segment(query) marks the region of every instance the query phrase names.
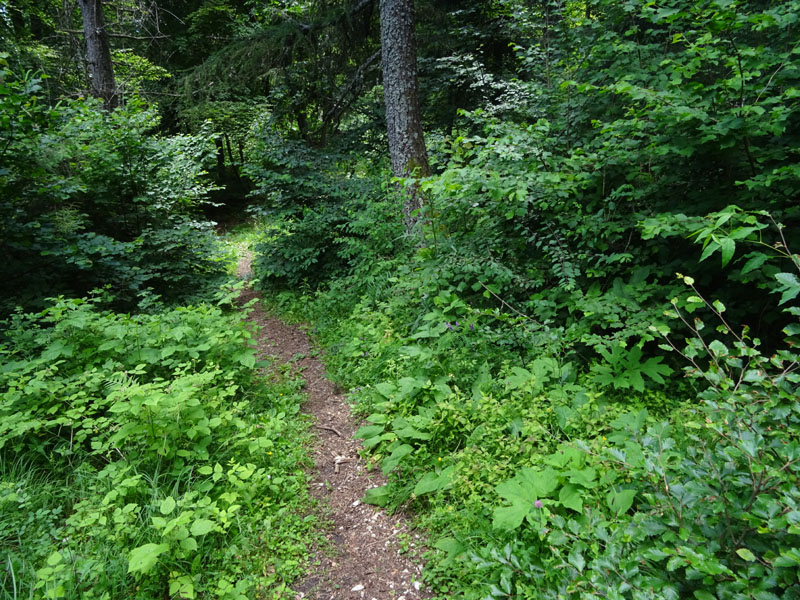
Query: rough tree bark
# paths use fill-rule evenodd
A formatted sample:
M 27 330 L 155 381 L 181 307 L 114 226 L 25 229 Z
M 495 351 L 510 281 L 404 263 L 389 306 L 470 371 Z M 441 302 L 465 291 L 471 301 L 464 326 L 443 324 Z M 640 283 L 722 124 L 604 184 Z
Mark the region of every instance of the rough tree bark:
M 86 44 L 86 54 L 92 95 L 102 99 L 106 109 L 112 110 L 118 105 L 118 100 L 110 49 L 109 38 L 106 28 L 101 0 L 80 0 L 84 33 Z
M 397 177 L 420 176 L 430 175 L 430 171 L 421 122 L 417 78 L 413 0 L 380 0 L 380 11 L 383 79 L 388 141 L 393 175 Z M 404 207 L 406 230 L 410 233 L 417 221 L 416 213 L 422 206 L 422 199 L 418 186 L 409 186 Z

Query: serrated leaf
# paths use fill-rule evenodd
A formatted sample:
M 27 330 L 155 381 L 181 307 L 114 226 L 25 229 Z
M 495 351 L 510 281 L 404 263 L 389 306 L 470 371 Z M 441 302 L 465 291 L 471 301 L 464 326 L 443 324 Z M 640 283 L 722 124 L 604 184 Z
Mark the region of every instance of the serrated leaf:
M 800 281 L 796 275 L 792 273 L 779 273 L 774 276 L 782 285 L 782 295 L 779 304 L 782 304 L 795 298 L 800 292 Z
M 722 238 L 720 241 L 721 252 L 722 258 L 722 267 L 724 267 L 729 263 L 733 256 L 735 252 L 735 243 L 733 239 L 727 238 Z
M 134 549 L 129 553 L 128 560 L 128 573 L 134 573 L 136 572 L 147 573 L 157 564 L 158 556 L 169 550 L 169 544 L 157 544 L 149 543 Z
M 585 560 L 581 552 L 574 549 L 570 553 L 568 557 L 568 562 L 573 566 L 580 572 L 582 572 L 585 566 Z

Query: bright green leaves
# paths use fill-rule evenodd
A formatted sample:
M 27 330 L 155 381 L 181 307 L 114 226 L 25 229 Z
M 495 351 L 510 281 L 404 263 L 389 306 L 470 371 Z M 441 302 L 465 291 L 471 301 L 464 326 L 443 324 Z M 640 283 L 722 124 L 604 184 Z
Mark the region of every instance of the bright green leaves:
M 455 466 L 451 466 L 444 469 L 440 472 L 428 472 L 423 475 L 416 484 L 414 488 L 414 495 L 419 496 L 432 493 L 443 489 L 451 483 L 455 470 Z
M 363 499 L 365 503 L 382 507 L 388 505 L 392 499 L 392 492 L 388 485 L 371 488 L 367 490 Z
M 631 508 L 634 499 L 636 495 L 636 490 L 628 489 L 617 491 L 613 490 L 608 493 L 606 497 L 606 504 L 611 511 L 619 517 Z
M 149 543 L 131 550 L 128 556 L 128 569 L 129 573 L 138 573 L 145 574 L 151 570 L 158 562 L 158 557 L 169 550 L 169 544 L 159 544 Z
M 169 496 L 163 500 L 160 506 L 160 512 L 164 515 L 168 515 L 175 509 L 176 505 L 176 500 L 171 496 Z
M 567 484 L 560 489 L 558 498 L 560 503 L 565 507 L 570 509 L 578 513 L 581 513 L 583 509 L 583 489 L 575 484 Z
M 577 512 L 583 509 L 582 488 L 572 483 L 563 486 L 559 492 L 557 500 L 551 499 L 561 483 L 567 477 L 551 468 L 538 471 L 524 466 L 514 478 L 496 486 L 496 493 L 511 505 L 496 507 L 493 513 L 493 526 L 497 529 L 510 530 L 518 528 L 526 518 L 533 523 L 539 523 L 546 506 L 560 505 Z
M 58 299 L 38 314 L 19 314 L 3 333 L 15 349 L 14 361 L 0 348 L 0 402 L 0 444 L 12 449 L 23 466 L 43 452 L 51 457 L 46 477 L 21 479 L 5 470 L 0 478 L 0 499 L 5 523 L 30 533 L 10 558 L 36 565 L 36 595 L 74 596 L 157 597 L 169 587 L 182 597 L 213 595 L 223 579 L 239 590 L 241 580 L 258 578 L 266 588 L 296 576 L 316 524 L 309 514 L 306 480 L 305 420 L 296 418 L 302 396 L 296 379 L 251 386 L 252 371 L 247 364 L 249 332 L 238 318 L 224 313 L 219 307 L 201 304 L 134 315 L 101 311 L 94 301 Z M 273 573 L 262 575 L 264 554 L 281 558 Z M 256 540 L 255 522 L 269 524 L 272 534 Z M 8 495 L 8 489 L 23 497 L 18 502 Z M 31 512 L 41 524 L 31 527 Z M 236 547 L 237 560 L 230 561 L 232 547 Z M 21 503 L 32 501 L 30 510 Z
M 781 294 L 780 304 L 783 304 L 797 297 L 800 292 L 800 280 L 796 274 L 792 273 L 779 273 L 775 275 L 775 277 L 779 284 L 778 290 Z
M 190 531 L 193 536 L 197 537 L 205 535 L 209 533 L 214 530 L 216 526 L 215 526 L 214 522 L 208 519 L 198 519 L 192 522 Z
M 669 366 L 662 364 L 663 356 L 656 356 L 643 360 L 643 351 L 640 345 L 635 346 L 629 351 L 620 345 L 613 345 L 610 350 L 598 347 L 598 350 L 605 360 L 605 364 L 594 364 L 591 369 L 594 374 L 595 381 L 604 386 L 612 386 L 617 389 L 626 389 L 631 388 L 638 391 L 645 391 L 645 382 L 642 376 L 646 376 L 657 383 L 664 383 L 664 376 L 670 375 L 673 371 Z
M 385 458 L 381 464 L 381 469 L 385 475 L 399 464 L 403 459 L 414 451 L 414 447 L 409 444 L 401 444 L 395 448 L 390 455 Z

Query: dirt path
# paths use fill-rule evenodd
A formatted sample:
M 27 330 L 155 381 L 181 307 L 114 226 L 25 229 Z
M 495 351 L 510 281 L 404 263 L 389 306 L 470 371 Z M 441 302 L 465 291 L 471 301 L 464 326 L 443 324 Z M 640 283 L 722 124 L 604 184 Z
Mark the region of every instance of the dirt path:
M 380 472 L 368 472 L 364 462 L 358 455 L 360 443 L 351 438 L 358 426 L 351 417 L 350 408 L 343 395 L 337 394 L 333 384 L 325 378 L 324 365 L 312 355 L 312 347 L 305 333 L 265 313 L 258 302 L 248 320 L 259 326 L 258 352 L 261 357 L 274 356 L 281 363 L 293 362 L 305 380 L 305 390 L 309 398 L 302 409 L 316 419 L 317 440 L 313 452 L 315 463 L 312 474 L 311 492 L 327 509 L 326 516 L 332 525 L 327 537 L 333 552 L 319 549 L 311 559 L 312 573 L 295 585 L 296 598 L 319 600 L 416 600 L 430 597 L 419 583 L 420 566 L 406 553 L 401 553 L 401 546 L 415 550 L 419 545 L 419 538 L 412 532 L 402 515 L 388 515 L 381 510 L 361 502 L 366 489 L 386 483 Z M 251 256 L 247 252 L 239 262 L 238 275 L 246 278 L 251 272 Z M 260 296 L 248 286 L 240 297 L 243 303 Z

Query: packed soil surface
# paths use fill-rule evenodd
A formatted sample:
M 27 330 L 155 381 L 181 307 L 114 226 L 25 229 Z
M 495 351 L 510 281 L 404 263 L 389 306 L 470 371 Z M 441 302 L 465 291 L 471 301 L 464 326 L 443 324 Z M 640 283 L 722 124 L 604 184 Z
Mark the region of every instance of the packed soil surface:
M 296 599 L 327 600 L 416 600 L 431 597 L 420 583 L 421 563 L 411 557 L 420 553 L 422 540 L 412 531 L 406 518 L 401 514 L 388 515 L 382 510 L 361 502 L 366 490 L 384 484 L 385 480 L 379 470 L 368 470 L 358 451 L 361 444 L 352 437 L 360 424 L 354 421 L 346 399 L 325 376 L 325 366 L 317 359 L 309 339 L 301 329 L 287 324 L 265 312 L 258 301 L 248 318 L 256 327 L 259 358 L 273 357 L 276 365 L 288 363 L 304 378 L 307 398 L 302 410 L 314 418 L 316 438 L 313 453 L 315 465 L 310 473 L 311 492 L 323 508 L 321 517 L 331 524 L 327 534 L 328 548 L 317 548 L 309 559 L 311 573 L 294 586 Z M 238 273 L 241 278 L 250 277 L 252 255 L 246 252 L 239 264 Z M 260 296 L 248 286 L 242 293 L 241 301 L 245 303 Z

